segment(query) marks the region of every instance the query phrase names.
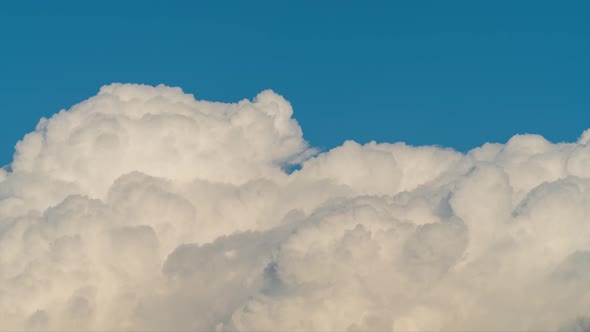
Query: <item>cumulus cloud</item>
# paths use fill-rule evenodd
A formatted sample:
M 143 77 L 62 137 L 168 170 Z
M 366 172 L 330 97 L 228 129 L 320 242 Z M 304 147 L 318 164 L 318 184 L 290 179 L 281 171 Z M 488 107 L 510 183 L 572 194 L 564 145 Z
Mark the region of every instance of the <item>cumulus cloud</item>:
M 232 103 L 198 101 L 178 88 L 124 84 L 105 85 L 97 95 L 42 121 L 17 144 L 12 164 L 0 170 L 0 329 L 4 330 L 400 330 L 556 330 L 587 331 L 590 325 L 590 134 L 586 130 L 577 142 L 554 144 L 537 135 L 516 135 L 504 144 L 485 144 L 464 154 L 441 147 L 349 142 L 321 154 L 307 144 L 288 101 L 272 91 L 263 91 L 253 99 Z M 293 165 L 301 165 L 297 171 L 287 171 Z

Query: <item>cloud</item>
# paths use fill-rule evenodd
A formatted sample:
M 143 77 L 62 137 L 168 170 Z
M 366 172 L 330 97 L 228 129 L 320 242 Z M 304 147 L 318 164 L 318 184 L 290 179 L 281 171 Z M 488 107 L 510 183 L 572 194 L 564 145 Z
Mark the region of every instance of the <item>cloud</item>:
M 487 144 L 465 153 L 439 147 L 371 142 L 363 145 L 351 141 L 321 154 L 307 144 L 288 101 L 272 91 L 264 91 L 253 99 L 230 104 L 198 101 L 178 88 L 125 84 L 106 85 L 95 96 L 38 123 L 38 127 L 19 142 L 11 166 L 0 169 L 0 314 L 3 330 L 508 330 L 588 330 L 590 306 L 590 151 L 588 130 L 575 143 L 554 144 L 537 135 L 516 135 L 505 144 Z M 301 166 L 298 171 L 286 172 L 294 163 Z

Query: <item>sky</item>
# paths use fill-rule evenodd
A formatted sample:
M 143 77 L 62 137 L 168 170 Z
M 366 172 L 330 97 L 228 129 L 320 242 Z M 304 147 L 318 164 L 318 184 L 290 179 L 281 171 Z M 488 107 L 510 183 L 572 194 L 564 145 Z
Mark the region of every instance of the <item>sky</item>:
M 0 8 L 0 126 L 0 166 L 0 198 L 0 313 L 2 329 L 23 331 L 590 331 L 590 130 L 588 126 L 590 46 L 587 2 L 419 2 L 136 2 L 80 1 L 6 4 Z
M 0 123 L 0 164 L 10 164 L 15 143 L 34 128 L 40 118 L 49 116 L 95 94 L 101 86 L 114 82 L 176 85 L 199 99 L 233 102 L 252 97 L 264 89 L 272 89 L 289 100 L 310 144 L 324 150 L 337 146 L 345 140 L 389 142 L 403 141 L 413 145 L 435 144 L 465 151 L 487 142 L 504 142 L 516 133 L 537 133 L 554 142 L 573 141 L 589 126 L 590 96 L 590 4 L 584 1 L 560 2 L 528 1 L 507 2 L 459 1 L 308 2 L 304 1 L 168 2 L 23 2 L 4 3 L 0 11 L 0 108 L 5 116 Z

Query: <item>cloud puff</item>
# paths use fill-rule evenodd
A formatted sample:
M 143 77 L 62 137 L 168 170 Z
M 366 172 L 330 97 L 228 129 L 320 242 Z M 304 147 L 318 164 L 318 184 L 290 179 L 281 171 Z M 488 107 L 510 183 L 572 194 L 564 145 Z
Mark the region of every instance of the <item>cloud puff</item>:
M 175 87 L 114 84 L 102 88 L 97 95 L 42 121 L 18 143 L 12 164 L 0 170 L 0 316 L 3 330 L 302 330 L 587 330 L 590 324 L 590 151 L 588 130 L 574 143 L 552 143 L 537 135 L 516 135 L 505 144 L 486 144 L 463 154 L 450 149 L 370 142 L 363 145 L 350 141 L 322 154 L 307 145 L 288 101 L 270 90 L 234 104 L 199 101 Z M 285 171 L 297 163 L 302 167 L 292 172 Z

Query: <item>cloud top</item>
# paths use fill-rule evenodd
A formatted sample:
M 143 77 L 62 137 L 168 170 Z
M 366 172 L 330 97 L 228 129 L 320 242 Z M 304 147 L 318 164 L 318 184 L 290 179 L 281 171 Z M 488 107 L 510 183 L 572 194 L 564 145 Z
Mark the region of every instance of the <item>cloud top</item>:
M 487 144 L 465 153 L 433 146 L 413 147 L 403 143 L 359 144 L 350 140 L 331 150 L 319 153 L 306 143 L 288 100 L 267 89 L 253 99 L 232 103 L 200 101 L 176 87 L 114 84 L 102 87 L 97 95 L 42 121 L 18 143 L 12 164 L 0 170 L 0 314 L 3 330 L 409 330 L 587 330 L 590 325 L 590 241 L 590 150 L 587 130 L 576 143 L 552 143 L 537 135 L 517 135 L 504 144 Z M 285 171 L 292 164 L 301 164 L 299 171 Z

